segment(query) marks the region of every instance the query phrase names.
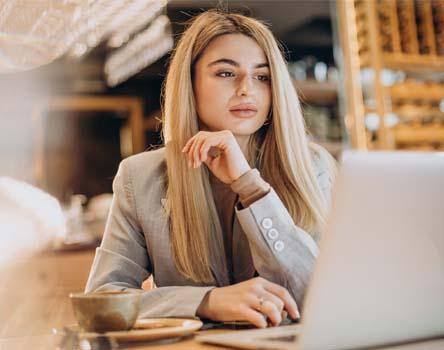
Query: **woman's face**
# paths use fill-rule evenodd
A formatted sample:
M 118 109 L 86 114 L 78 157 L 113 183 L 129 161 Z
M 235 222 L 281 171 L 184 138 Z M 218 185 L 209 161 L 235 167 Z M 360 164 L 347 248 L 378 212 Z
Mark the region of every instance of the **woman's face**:
M 264 52 L 252 38 L 241 34 L 226 34 L 218 37 L 211 41 L 195 65 L 194 70 L 194 79 L 193 83 L 198 115 L 200 120 L 201 129 L 212 131 L 231 130 L 235 136 L 248 136 L 256 132 L 265 122 L 271 106 L 271 86 L 269 66 Z

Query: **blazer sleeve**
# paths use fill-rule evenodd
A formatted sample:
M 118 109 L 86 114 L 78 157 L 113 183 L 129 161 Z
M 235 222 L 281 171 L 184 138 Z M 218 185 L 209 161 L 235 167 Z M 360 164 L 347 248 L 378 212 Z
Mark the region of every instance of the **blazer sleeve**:
M 113 182 L 113 199 L 101 245 L 97 250 L 86 286 L 85 293 L 114 290 L 136 290 L 142 293 L 141 309 L 139 317 L 195 317 L 197 309 L 206 293 L 214 287 L 200 287 L 182 286 L 162 287 L 147 291 L 142 291 L 141 286 L 143 281 L 150 276 L 152 269 L 149 257 L 144 234 L 137 216 L 128 164 L 125 160 L 120 163 L 119 169 Z
M 240 209 L 236 206 L 235 210 L 238 220 L 248 239 L 254 264 L 258 274 L 268 280 L 286 287 L 299 306 L 302 305 L 306 289 L 312 273 L 319 250 L 316 242 L 319 237 L 318 233 L 310 234 L 295 224 L 291 216 L 272 187 L 269 192 L 246 208 Z M 317 173 L 317 179 L 327 204 L 330 204 L 332 180 L 333 175 L 330 171 L 333 160 L 326 150 L 322 149 L 318 153 L 314 160 L 315 169 Z

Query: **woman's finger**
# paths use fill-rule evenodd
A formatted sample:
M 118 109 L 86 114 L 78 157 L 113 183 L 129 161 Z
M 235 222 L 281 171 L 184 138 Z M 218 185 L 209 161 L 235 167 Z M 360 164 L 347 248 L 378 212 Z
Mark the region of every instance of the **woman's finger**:
M 281 312 L 279 311 L 274 303 L 268 300 L 265 300 L 258 311 L 265 315 L 266 315 L 267 319 L 271 321 L 272 326 L 277 326 L 280 324 L 282 320 L 281 316 Z
M 280 314 L 282 312 L 284 308 L 284 303 L 280 298 L 269 292 L 265 290 L 264 290 L 262 295 L 260 296 L 265 300 L 267 300 L 273 303 L 276 307 Z
M 190 166 L 197 167 L 206 160 L 210 151 L 215 147 L 219 147 L 225 143 L 225 134 L 220 132 L 216 132 L 210 133 L 201 131 L 191 138 L 190 138 L 182 149 L 182 152 L 187 154 L 189 161 Z M 207 142 L 207 147 L 204 149 L 202 149 L 203 142 Z M 215 153 L 220 154 L 220 149 Z
M 194 167 L 195 162 L 194 155 L 194 151 L 196 143 L 200 140 L 199 139 L 198 135 L 197 135 L 193 137 L 193 139 L 192 143 L 191 143 L 187 153 L 188 158 L 190 167 Z
M 211 143 L 209 139 L 207 138 L 202 144 L 200 148 L 200 159 L 202 162 L 206 162 L 208 158 L 208 153 L 211 147 Z
M 211 138 L 207 138 L 201 146 L 200 151 L 200 158 L 202 162 L 206 162 L 210 156 L 210 158 L 216 158 L 215 155 L 216 154 L 220 155 L 220 151 L 215 147 L 219 142 L 218 140 Z
M 284 304 L 285 308 L 290 315 L 292 319 L 296 319 L 300 318 L 300 316 L 298 308 L 296 303 L 292 297 L 287 290 L 283 287 L 274 283 L 265 280 L 264 287 L 267 291 L 273 294 L 282 300 Z
M 195 136 L 194 136 L 190 138 L 186 143 L 182 150 L 183 153 L 187 153 L 191 144 L 193 141 Z
M 207 158 L 204 162 L 207 166 L 207 167 L 211 169 L 213 165 L 213 163 L 216 159 L 211 157 L 207 157 Z
M 259 297 L 255 295 L 251 301 L 250 306 L 251 307 L 261 313 L 269 320 L 270 320 L 273 326 L 277 326 L 281 323 L 282 319 L 281 311 L 275 303 L 263 296 Z
M 266 319 L 263 314 L 249 307 L 246 306 L 241 309 L 241 319 L 247 321 L 259 328 L 265 328 L 267 327 L 267 323 Z
M 187 141 L 186 145 L 183 147 L 182 152 L 186 154 L 185 155 L 187 159 L 188 167 L 191 167 L 192 164 L 191 163 L 190 153 L 189 153 L 195 140 L 196 136 L 197 135 L 195 135 Z
M 206 137 L 202 135 L 196 140 L 196 141 L 193 146 L 193 150 L 192 154 L 193 158 L 193 164 L 194 168 L 197 168 L 201 163 L 200 150 L 202 146 L 202 144 L 206 141 Z

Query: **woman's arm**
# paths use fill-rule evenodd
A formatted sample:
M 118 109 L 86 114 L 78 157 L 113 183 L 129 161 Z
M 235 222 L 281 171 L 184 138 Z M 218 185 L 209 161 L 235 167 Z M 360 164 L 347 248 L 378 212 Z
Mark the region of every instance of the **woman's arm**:
M 236 215 L 249 241 L 255 267 L 261 277 L 269 281 L 287 288 L 297 304 L 301 304 L 318 254 L 318 248 L 312 236 L 296 225 L 288 211 L 273 189 L 262 185 L 246 197 L 248 204 L 253 201 L 249 206 L 243 209 L 236 208 Z M 236 181 L 245 175 L 252 171 L 232 132 L 228 130 L 214 132 L 207 132 L 201 131 L 189 139 L 182 151 L 189 161 L 189 166 L 196 168 L 205 163 L 211 172 L 223 182 L 236 187 Z M 315 166 L 318 172 L 317 177 L 321 188 L 327 202 L 329 202 L 332 175 L 329 171 L 330 157 L 326 151 L 319 147 Z M 210 152 L 215 147 L 222 151 L 215 155 Z
M 252 170 L 242 178 L 232 184 L 232 188 L 245 195 L 251 193 L 259 198 L 251 203 L 241 202 L 249 206 L 242 209 L 236 208 L 236 215 L 249 241 L 255 267 L 261 277 L 286 287 L 295 299 L 298 305 L 302 305 L 303 298 L 318 254 L 318 247 L 312 236 L 295 224 L 283 203 L 272 188 L 266 191 L 265 183 L 256 170 Z M 315 167 L 317 171 L 317 179 L 327 203 L 330 203 L 330 196 L 332 177 L 329 170 L 330 156 L 322 148 L 315 160 Z M 245 182 L 250 188 L 245 190 Z M 251 191 L 254 187 L 258 191 Z M 245 177 L 250 177 L 247 181 Z
M 152 268 L 147 249 L 145 238 L 137 215 L 128 163 L 124 160 L 120 165 L 113 183 L 113 189 L 114 195 L 101 246 L 97 250 L 85 290 L 87 292 L 92 292 L 108 290 L 136 290 L 141 291 L 141 283 L 151 275 Z M 212 287 L 162 287 L 149 291 L 143 292 L 140 317 L 195 317 L 197 309 L 205 295 Z

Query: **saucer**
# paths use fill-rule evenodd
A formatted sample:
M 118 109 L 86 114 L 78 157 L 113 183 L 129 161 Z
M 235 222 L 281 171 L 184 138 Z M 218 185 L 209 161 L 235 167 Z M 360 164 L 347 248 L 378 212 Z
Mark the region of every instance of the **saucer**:
M 203 323 L 199 320 L 189 319 L 165 318 L 152 318 L 148 319 L 138 319 L 133 329 L 126 331 L 115 331 L 102 333 L 82 332 L 79 335 L 84 338 L 94 338 L 100 336 L 105 336 L 121 342 L 144 341 L 158 340 L 168 338 L 182 337 L 190 335 L 202 327 Z

